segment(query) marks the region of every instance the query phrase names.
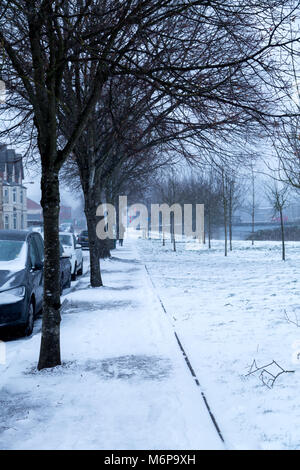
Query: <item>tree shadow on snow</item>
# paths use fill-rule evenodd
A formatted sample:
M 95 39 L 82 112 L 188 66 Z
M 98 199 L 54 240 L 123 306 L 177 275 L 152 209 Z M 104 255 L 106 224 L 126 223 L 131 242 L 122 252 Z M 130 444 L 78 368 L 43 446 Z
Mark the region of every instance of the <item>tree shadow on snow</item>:
M 25 372 L 25 375 L 35 375 L 46 376 L 90 373 L 95 374 L 100 378 L 104 380 L 118 379 L 119 380 L 162 380 L 168 377 L 173 369 L 170 360 L 167 358 L 159 356 L 135 355 L 123 355 L 125 356 L 114 357 L 101 360 L 89 360 L 82 364 L 76 361 L 72 361 L 66 362 L 59 366 L 52 369 L 48 369 L 38 372 L 35 367 Z

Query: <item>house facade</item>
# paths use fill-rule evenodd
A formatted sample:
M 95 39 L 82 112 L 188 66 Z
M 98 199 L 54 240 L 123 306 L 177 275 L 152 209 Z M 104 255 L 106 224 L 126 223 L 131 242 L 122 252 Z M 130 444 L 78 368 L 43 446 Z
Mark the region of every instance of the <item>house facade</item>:
M 0 185 L 2 200 L 0 202 L 1 208 L 0 213 L 1 223 L 0 221 L 1 228 L 7 229 L 26 230 L 27 228 L 27 188 L 23 185 L 24 175 L 22 157 L 21 155 L 16 153 L 13 149 L 8 149 L 6 145 L 0 144 L 0 171 L 1 187 Z
M 43 213 L 41 205 L 29 198 L 27 198 L 27 219 L 28 227 L 43 226 Z M 60 223 L 73 223 L 72 216 L 72 208 L 68 206 L 60 205 Z

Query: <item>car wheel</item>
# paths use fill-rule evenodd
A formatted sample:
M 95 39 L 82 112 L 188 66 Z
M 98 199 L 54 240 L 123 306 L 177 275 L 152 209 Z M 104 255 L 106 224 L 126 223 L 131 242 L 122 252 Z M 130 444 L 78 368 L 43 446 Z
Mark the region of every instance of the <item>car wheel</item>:
M 76 280 L 77 270 L 77 263 L 75 263 L 74 273 L 72 275 L 72 281 L 75 281 Z
M 71 269 L 69 272 L 68 280 L 65 287 L 68 288 L 72 287 L 71 286 L 71 277 L 72 279 Z
M 62 272 L 60 282 L 60 295 L 64 294 L 63 293 L 64 285 L 64 276 Z
M 80 269 L 79 269 L 77 274 L 80 276 L 84 275 L 83 274 L 83 259 L 81 265 Z
M 26 325 L 24 331 L 24 335 L 27 336 L 31 336 L 32 332 L 33 332 L 34 322 L 34 305 L 32 301 L 31 301 L 28 308 L 27 319 Z

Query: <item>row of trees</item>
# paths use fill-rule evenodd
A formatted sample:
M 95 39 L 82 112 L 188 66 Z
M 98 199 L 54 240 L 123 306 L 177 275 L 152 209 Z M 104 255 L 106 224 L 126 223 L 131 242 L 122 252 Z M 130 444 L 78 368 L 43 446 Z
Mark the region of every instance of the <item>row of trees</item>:
M 275 125 L 285 112 L 280 107 L 289 89 L 289 62 L 282 59 L 294 54 L 293 45 L 298 39 L 290 25 L 299 5 L 297 1 L 275 0 L 262 1 L 196 0 L 126 0 L 122 1 L 104 0 L 2 0 L 0 7 L 1 79 L 5 82 L 8 93 L 6 103 L 2 106 L 2 138 L 8 136 L 16 142 L 28 145 L 28 151 L 40 163 L 45 249 L 43 321 L 39 369 L 56 366 L 61 363 L 60 338 L 59 241 L 58 231 L 59 209 L 59 175 L 64 165 L 75 170 L 83 190 L 90 242 L 91 286 L 102 286 L 99 259 L 99 245 L 96 238 L 96 206 L 104 199 L 113 201 L 134 177 L 143 180 L 144 175 L 180 157 L 190 161 L 216 159 L 219 167 L 226 167 L 226 162 L 267 129 Z
M 134 195 L 136 200 L 141 200 L 147 206 L 150 214 L 150 203 L 160 204 L 177 205 L 181 208 L 180 234 L 185 235 L 184 228 L 184 221 L 185 205 L 192 205 L 193 231 L 196 226 L 196 204 L 204 204 L 205 210 L 205 226 L 203 242 L 208 244 L 208 248 L 212 248 L 212 236 L 219 238 L 221 229 L 223 232 L 225 257 L 233 248 L 233 227 L 236 215 L 245 212 L 251 219 L 252 231 L 248 238 L 253 246 L 256 237 L 255 226 L 257 219 L 257 211 L 264 200 L 264 206 L 268 206 L 270 221 L 278 217 L 280 224 L 280 238 L 282 242 L 282 259 L 286 260 L 285 237 L 285 212 L 292 200 L 299 201 L 294 187 L 280 180 L 278 176 L 270 174 L 260 178 L 258 172 L 255 168 L 255 160 L 251 159 L 251 163 L 236 170 L 219 168 L 213 166 L 205 167 L 200 170 L 196 168 L 191 172 L 180 168 L 172 171 L 168 168 L 155 173 L 148 181 L 147 189 L 139 187 Z M 163 219 L 161 218 L 158 226 L 154 226 L 151 220 L 151 231 L 160 232 L 165 246 L 166 236 L 170 234 L 174 251 L 176 251 L 176 233 L 179 234 L 174 225 L 174 216 L 171 211 L 171 218 L 167 225 L 163 225 Z M 259 237 L 263 234 L 259 233 Z

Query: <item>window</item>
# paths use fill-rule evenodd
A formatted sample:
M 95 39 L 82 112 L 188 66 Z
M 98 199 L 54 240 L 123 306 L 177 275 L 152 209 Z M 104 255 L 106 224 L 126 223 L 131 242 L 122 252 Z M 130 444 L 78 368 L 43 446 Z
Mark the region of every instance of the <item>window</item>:
M 24 245 L 24 241 L 6 240 L 0 240 L 0 261 L 10 261 L 14 260 L 19 257 L 22 249 Z
M 5 203 L 9 203 L 9 192 L 7 188 L 4 188 L 3 201 Z
M 17 192 L 16 188 L 13 188 L 13 202 L 16 203 L 17 201 Z
M 59 234 L 60 243 L 61 241 L 62 245 L 69 246 L 67 247 L 72 247 L 72 235 L 65 234 L 67 235 L 62 234 L 60 236 Z
M 41 263 L 42 260 L 41 259 L 38 248 L 33 237 L 31 237 L 29 241 L 29 251 L 30 263 L 32 267 L 34 267 Z
M 17 227 L 17 213 L 15 208 L 12 210 L 14 211 L 13 214 L 13 229 L 15 229 L 16 231 Z
M 24 216 L 22 212 L 21 217 L 21 230 L 25 229 L 24 228 Z
M 10 226 L 9 228 L 9 216 L 7 215 L 5 215 L 4 220 L 5 229 L 8 230 L 9 230 Z
M 42 262 L 44 259 L 44 246 L 42 238 L 38 235 L 33 235 L 39 253 L 39 257 Z
M 24 201 L 23 191 L 21 188 L 20 193 L 20 201 L 22 205 Z

